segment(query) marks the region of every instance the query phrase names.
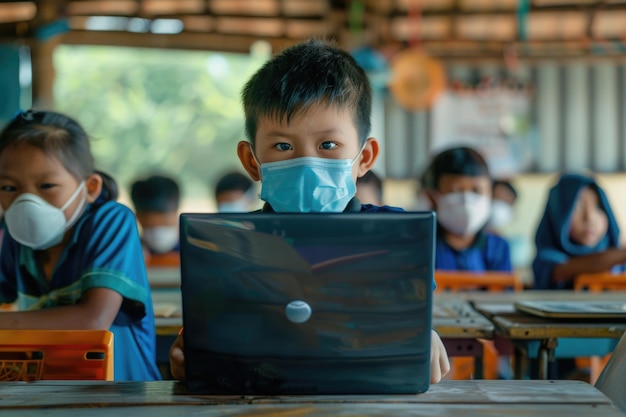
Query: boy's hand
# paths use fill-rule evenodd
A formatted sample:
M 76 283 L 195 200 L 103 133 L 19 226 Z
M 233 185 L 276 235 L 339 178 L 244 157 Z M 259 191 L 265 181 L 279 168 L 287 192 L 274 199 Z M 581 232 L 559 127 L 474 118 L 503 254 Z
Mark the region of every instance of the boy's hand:
M 183 337 L 182 333 L 180 333 L 171 347 L 169 352 L 170 366 L 170 370 L 172 377 L 184 383 L 185 379 L 184 350 L 183 349 Z
M 440 382 L 441 378 L 445 376 L 450 370 L 450 365 L 446 350 L 438 334 L 435 330 L 431 330 L 431 340 L 430 381 L 433 384 Z

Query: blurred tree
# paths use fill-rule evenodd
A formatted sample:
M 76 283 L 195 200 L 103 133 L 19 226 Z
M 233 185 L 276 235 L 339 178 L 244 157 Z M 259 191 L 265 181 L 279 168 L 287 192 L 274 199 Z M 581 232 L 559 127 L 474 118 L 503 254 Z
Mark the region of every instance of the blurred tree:
M 184 197 L 209 201 L 210 188 L 219 175 L 230 168 L 240 167 L 236 155 L 236 143 L 244 137 L 244 120 L 240 97 L 240 91 L 246 81 L 263 63 L 263 59 L 241 54 L 234 54 L 113 47 L 92 47 L 60 46 L 55 53 L 55 105 L 57 110 L 75 117 L 92 137 L 92 147 L 98 168 L 109 172 L 118 182 L 121 189 L 127 189 L 133 179 L 151 172 L 158 172 L 173 176 L 182 184 Z

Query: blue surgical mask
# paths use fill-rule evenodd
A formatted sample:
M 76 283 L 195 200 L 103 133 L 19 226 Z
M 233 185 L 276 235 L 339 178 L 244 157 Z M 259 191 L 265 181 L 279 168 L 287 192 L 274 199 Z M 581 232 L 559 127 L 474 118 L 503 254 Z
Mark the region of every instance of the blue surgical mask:
M 353 159 L 333 159 L 314 157 L 304 157 L 261 164 L 262 185 L 260 198 L 269 203 L 276 212 L 342 212 L 356 193 L 356 185 L 352 175 L 353 164 L 360 154 Z

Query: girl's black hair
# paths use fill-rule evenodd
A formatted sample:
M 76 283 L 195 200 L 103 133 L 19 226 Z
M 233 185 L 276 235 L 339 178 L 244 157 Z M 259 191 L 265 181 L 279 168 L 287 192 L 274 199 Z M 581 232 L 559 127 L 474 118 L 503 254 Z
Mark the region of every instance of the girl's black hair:
M 9 147 L 21 144 L 26 144 L 40 148 L 45 154 L 55 156 L 63 165 L 78 181 L 82 181 L 96 172 L 103 178 L 103 192 L 97 201 L 102 202 L 116 199 L 118 195 L 118 188 L 113 178 L 106 174 L 96 171 L 94 167 L 94 159 L 91 153 L 88 135 L 77 121 L 65 115 L 50 111 L 39 111 L 31 109 L 16 114 L 0 133 L 0 154 Z

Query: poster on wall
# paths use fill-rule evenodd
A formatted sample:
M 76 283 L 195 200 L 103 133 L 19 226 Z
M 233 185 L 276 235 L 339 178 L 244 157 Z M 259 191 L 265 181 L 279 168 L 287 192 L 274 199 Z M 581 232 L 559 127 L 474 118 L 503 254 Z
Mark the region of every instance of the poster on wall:
M 498 178 L 509 178 L 532 167 L 537 146 L 538 134 L 536 127 L 532 125 L 530 111 L 532 90 L 527 87 L 520 87 L 516 85 L 509 87 L 503 84 L 493 84 L 486 87 L 448 89 L 437 99 L 431 111 L 430 150 L 432 154 L 454 146 L 469 146 L 479 151 L 486 159 L 493 177 Z

